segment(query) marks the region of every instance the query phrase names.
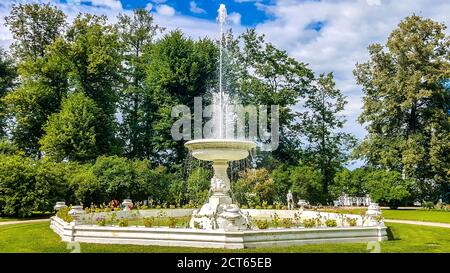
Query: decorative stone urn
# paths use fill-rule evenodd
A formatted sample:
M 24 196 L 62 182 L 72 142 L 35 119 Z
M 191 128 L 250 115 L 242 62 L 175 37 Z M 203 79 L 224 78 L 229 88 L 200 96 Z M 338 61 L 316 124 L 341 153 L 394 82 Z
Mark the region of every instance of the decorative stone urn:
M 56 202 L 56 205 L 54 206 L 54 210 L 58 211 L 63 208 L 67 207 L 65 203 L 66 202 Z
M 126 211 L 130 211 L 133 206 L 133 203 L 131 199 L 124 199 L 123 203 L 122 201 L 123 210 Z
M 185 145 L 191 152 L 192 156 L 200 160 L 209 161 L 213 162 L 214 175 L 211 181 L 211 190 L 212 194 L 209 198 L 208 202 L 204 204 L 200 210 L 195 210 L 192 216 L 190 223 L 190 228 L 213 229 L 222 229 L 232 231 L 247 229 L 248 225 L 248 219 L 241 211 L 237 205 L 232 203 L 232 199 L 230 196 L 230 181 L 227 174 L 228 162 L 246 158 L 249 154 L 249 150 L 255 148 L 256 144 L 250 141 L 223 139 L 201 139 L 187 142 Z
M 378 225 L 383 224 L 381 220 L 380 222 L 378 219 L 381 215 L 380 205 L 379 207 L 378 203 L 372 203 L 368 206 L 368 210 L 366 212 L 366 216 L 368 216 L 369 224 L 370 225 Z
M 73 222 L 76 224 L 81 224 L 84 216 L 85 215 L 85 211 L 83 210 L 83 206 L 77 205 L 76 206 L 72 206 L 70 211 L 67 213 L 74 218 Z

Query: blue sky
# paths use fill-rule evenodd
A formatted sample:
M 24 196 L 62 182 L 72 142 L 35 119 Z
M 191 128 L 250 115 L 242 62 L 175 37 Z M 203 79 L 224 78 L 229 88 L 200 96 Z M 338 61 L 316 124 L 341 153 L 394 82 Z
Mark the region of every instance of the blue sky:
M 80 12 L 87 12 L 97 14 L 104 14 L 114 23 L 119 13 L 129 13 L 133 8 L 142 7 L 147 8 L 154 16 L 156 23 L 167 28 L 167 30 L 180 29 L 187 35 L 195 39 L 207 36 L 211 38 L 218 38 L 218 27 L 215 20 L 219 3 L 226 4 L 229 15 L 229 26 L 233 28 L 233 32 L 239 34 L 249 27 L 255 27 L 257 32 L 265 35 L 267 40 L 282 49 L 287 51 L 289 55 L 307 64 L 317 73 L 333 72 L 337 86 L 347 98 L 348 104 L 342 113 L 347 119 L 345 130 L 352 133 L 359 139 L 363 139 L 366 134 L 365 127 L 356 121 L 362 110 L 362 90 L 356 83 L 352 72 L 357 62 L 365 62 L 368 58 L 367 45 L 374 43 L 385 43 L 391 31 L 408 15 L 415 14 L 441 22 L 450 27 L 450 1 L 434 0 L 0 0 L 0 46 L 6 48 L 12 43 L 12 36 L 3 25 L 4 19 L 13 3 L 40 2 L 49 2 L 60 7 L 68 16 L 69 21 Z M 296 107 L 302 107 L 300 102 Z
M 137 8 L 144 8 L 150 6 L 152 11 L 156 11 L 158 6 L 166 5 L 174 9 L 178 15 L 192 16 L 193 17 L 215 21 L 218 6 L 222 3 L 226 3 L 227 7 L 235 13 L 244 14 L 241 18 L 241 24 L 248 27 L 253 27 L 262 22 L 270 18 L 270 15 L 268 14 L 262 9 L 262 5 L 270 5 L 276 2 L 272 0 L 259 0 L 261 1 L 245 0 L 230 1 L 222 0 L 140 0 L 128 0 L 98 1 L 82 0 L 78 1 L 68 0 L 60 0 L 61 3 L 79 2 L 81 5 L 92 6 L 108 5 L 108 3 L 119 2 L 123 9 L 131 10 Z

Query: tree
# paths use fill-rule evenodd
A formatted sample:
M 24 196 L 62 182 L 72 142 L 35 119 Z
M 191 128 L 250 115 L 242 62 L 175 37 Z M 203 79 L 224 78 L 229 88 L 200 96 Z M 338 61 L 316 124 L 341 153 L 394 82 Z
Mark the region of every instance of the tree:
M 358 84 L 362 85 L 364 96 L 364 106 L 363 111 L 359 118 L 359 122 L 367 126 L 368 134 L 358 149 L 357 155 L 367 161 L 369 165 L 399 172 L 406 178 L 413 178 L 419 183 L 428 183 L 427 180 L 431 180 L 441 185 L 441 192 L 445 192 L 450 180 L 450 117 L 448 113 L 450 94 L 445 88 L 445 83 L 450 76 L 450 39 L 445 33 L 446 25 L 413 15 L 405 18 L 391 34 L 385 46 L 374 44 L 369 46 L 370 60 L 364 63 L 357 64 L 354 73 Z
M 276 48 L 273 44 L 266 42 L 264 36 L 259 36 L 254 29 L 249 29 L 237 39 L 233 38 L 232 34 L 228 33 L 225 63 L 226 80 L 228 91 L 235 94 L 244 105 L 265 105 L 269 107 L 273 105 L 279 105 L 279 116 L 280 138 L 279 145 L 275 151 L 258 154 L 258 161 L 265 161 L 262 157 L 273 156 L 277 159 L 294 165 L 301 156 L 300 130 L 296 120 L 300 113 L 294 109 L 300 98 L 304 97 L 314 77 L 313 72 L 303 63 L 289 56 L 286 52 Z M 243 45 L 241 49 L 239 43 Z M 269 111 L 269 121 L 271 116 Z
M 217 49 L 214 43 L 207 39 L 195 41 L 189 38 L 185 38 L 179 30 L 167 34 L 160 40 L 152 46 L 149 54 L 150 62 L 146 70 L 147 74 L 146 83 L 151 92 L 151 99 L 156 108 L 145 110 L 153 112 L 153 117 L 152 122 L 153 132 L 151 136 L 146 137 L 147 142 L 145 144 L 147 150 L 152 151 L 153 161 L 160 163 L 171 162 L 177 164 L 182 162 L 185 158 L 187 152 L 182 142 L 173 140 L 170 133 L 170 129 L 174 120 L 171 116 L 172 107 L 181 104 L 192 107 L 196 96 L 204 96 L 215 79 L 215 75 L 217 56 Z
M 66 175 L 69 171 L 69 166 L 66 164 L 60 164 L 38 160 L 34 160 L 30 158 L 17 155 L 10 156 L 0 155 L 0 214 L 4 215 L 24 217 L 32 215 L 33 211 L 52 211 L 56 201 L 67 199 L 69 193 L 66 186 Z
M 151 151 L 144 146 L 147 142 L 146 138 L 150 136 L 151 122 L 152 121 L 151 110 L 153 106 L 149 97 L 149 92 L 145 88 L 145 68 L 149 61 L 144 54 L 154 42 L 155 35 L 164 29 L 154 23 L 153 17 L 146 9 L 137 9 L 133 11 L 133 15 L 119 15 L 116 27 L 118 31 L 120 45 L 125 63 L 123 69 L 124 86 L 120 94 L 120 109 L 122 116 L 122 123 L 120 127 L 120 132 L 122 140 L 125 144 L 125 154 L 129 157 L 148 158 Z
M 326 75 L 321 74 L 318 79 L 316 85 L 308 93 L 304 106 L 306 110 L 300 115 L 302 131 L 307 140 L 306 152 L 308 160 L 311 164 L 321 171 L 322 177 L 322 192 L 327 195 L 329 185 L 333 184 L 333 177 L 337 171 L 348 158 L 350 150 L 354 147 L 356 140 L 351 134 L 342 132 L 341 131 L 346 120 L 338 114 L 343 111 L 346 103 L 345 98 L 335 86 L 332 73 Z
M 12 5 L 10 15 L 5 17 L 5 25 L 9 27 L 15 41 L 11 46 L 14 56 L 22 60 L 29 58 L 35 61 L 39 58 L 43 57 L 47 46 L 51 44 L 56 38 L 60 36 L 66 24 L 65 22 L 66 16 L 59 8 L 50 5 L 50 3 L 44 4 L 36 4 L 17 4 Z
M 88 97 L 92 99 L 101 110 L 97 117 L 104 126 L 103 130 L 99 131 L 99 137 L 96 144 L 98 151 L 102 154 L 114 154 L 118 152 L 118 145 L 116 137 L 116 120 L 115 116 L 117 108 L 118 92 L 120 85 L 121 79 L 119 71 L 122 59 L 120 55 L 118 37 L 114 27 L 106 24 L 107 17 L 88 14 L 80 15 L 77 16 L 67 32 L 67 45 L 68 49 L 67 58 L 71 66 L 70 77 L 76 89 L 82 92 Z
M 93 172 L 92 165 L 90 164 L 84 164 L 77 167 L 75 171 L 69 176 L 67 182 L 71 192 L 73 192 L 74 204 L 82 204 L 85 206 L 89 206 L 92 204 L 99 204 L 107 200 L 104 188 L 102 186 L 97 178 Z
M 292 166 L 291 166 L 287 164 L 279 163 L 279 165 L 274 169 L 272 171 L 270 175 L 274 182 L 274 189 L 275 193 L 273 198 L 275 202 L 281 203 L 285 203 L 286 201 L 286 195 L 289 189 L 291 188 L 292 184 L 290 171 Z
M 94 159 L 100 154 L 97 144 L 102 136 L 101 131 L 105 129 L 98 118 L 101 113 L 101 111 L 92 99 L 88 98 L 81 92 L 76 92 L 71 94 L 63 101 L 61 111 L 50 116 L 44 127 L 45 134 L 40 140 L 41 148 L 49 158 L 59 161 L 66 159 L 70 161 L 86 161 Z
M 264 202 L 269 204 L 273 204 L 274 192 L 274 182 L 272 178 L 270 178 L 269 173 L 265 168 L 261 168 L 259 169 L 251 169 L 242 171 L 239 175 L 241 177 L 233 184 L 232 190 L 234 197 L 240 204 L 246 204 L 252 207 L 256 206 L 256 205 L 260 206 Z
M 5 126 L 6 118 L 6 114 L 5 107 L 1 104 L 3 104 L 1 100 L 14 86 L 17 75 L 16 69 L 12 59 L 6 54 L 2 48 L 0 48 L 0 138 L 6 134 L 6 124 Z
M 337 198 L 344 194 L 351 196 L 363 196 L 367 193 L 364 187 L 365 186 L 366 178 L 370 171 L 369 169 L 362 168 L 358 168 L 352 171 L 345 168 L 335 174 L 333 181 L 333 185 L 330 186 L 330 192 L 333 198 Z
M 36 155 L 40 157 L 38 142 L 43 133 L 43 127 L 49 115 L 59 110 L 62 98 L 66 95 L 69 85 L 68 77 L 70 68 L 70 64 L 66 61 L 67 49 L 64 45 L 64 40 L 60 37 L 53 37 L 51 44 L 45 45 L 45 50 L 39 54 L 37 58 L 25 58 L 21 59 L 17 66 L 20 78 L 20 83 L 17 88 L 9 92 L 2 100 L 7 112 L 7 118 L 12 121 L 9 130 L 13 140 L 21 150 L 25 151 L 29 155 Z M 45 24 L 41 23 L 36 22 L 36 24 Z
M 372 200 L 381 204 L 386 205 L 394 209 L 401 205 L 406 203 L 411 195 L 412 180 L 408 179 L 403 179 L 401 173 L 396 171 L 374 170 L 367 175 L 367 180 L 365 184 L 365 188 L 370 195 Z
M 10 130 L 12 135 L 12 139 L 16 145 L 28 155 L 38 155 L 40 158 L 39 147 L 39 140 L 44 133 L 43 126 L 47 120 L 48 116 L 54 112 L 59 106 L 55 100 L 56 94 L 54 90 L 41 81 L 26 80 L 16 89 L 5 96 L 3 100 L 7 108 L 8 113 L 15 122 Z
M 106 200 L 101 200 L 106 203 L 112 199 L 122 200 L 126 198 L 131 198 L 134 193 L 138 192 L 139 186 L 134 177 L 134 172 L 132 164 L 128 159 L 115 156 L 102 156 L 97 158 L 92 170 L 107 198 Z
M 323 195 L 322 186 L 323 176 L 320 171 L 316 170 L 316 168 L 300 164 L 291 170 L 292 192 L 295 197 L 306 200 L 312 204 L 322 204 L 327 200 L 327 196 Z
M 204 203 L 207 199 L 211 183 L 212 174 L 210 169 L 206 169 L 201 167 L 198 167 L 191 171 L 189 176 L 186 182 L 187 186 L 186 199 L 195 204 L 200 205 Z

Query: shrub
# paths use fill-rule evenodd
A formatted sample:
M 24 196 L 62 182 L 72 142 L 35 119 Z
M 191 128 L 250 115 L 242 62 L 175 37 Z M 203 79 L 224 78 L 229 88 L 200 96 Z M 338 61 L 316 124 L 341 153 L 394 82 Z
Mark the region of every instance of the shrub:
M 347 223 L 351 226 L 356 226 L 357 224 L 357 219 L 355 218 L 346 218 Z
M 280 224 L 280 218 L 277 213 L 275 213 L 271 215 L 272 223 L 274 227 L 278 227 Z
M 251 207 L 259 205 L 259 208 L 264 207 L 269 203 L 273 203 L 273 199 L 275 195 L 274 181 L 269 175 L 269 171 L 263 167 L 259 169 L 250 169 L 240 172 L 238 180 L 233 184 L 233 193 L 237 201 L 242 204 L 247 204 Z
M 129 223 L 128 219 L 124 218 L 122 218 L 118 220 L 118 226 L 121 227 L 128 227 Z
M 261 208 L 267 209 L 268 205 L 268 202 L 267 201 L 263 201 L 261 205 L 263 207 Z
M 106 224 L 106 219 L 103 217 L 97 217 L 96 220 L 97 225 L 101 226 L 105 226 Z
M 316 204 L 325 202 L 325 197 L 322 189 L 322 185 L 323 177 L 321 173 L 316 168 L 308 166 L 297 166 L 291 170 L 292 192 L 294 196 L 298 196 L 306 200 L 312 204 Z
M 66 200 L 68 196 L 68 189 L 65 178 L 68 171 L 69 164 L 48 162 L 32 159 L 28 157 L 0 155 L 0 214 L 11 216 L 27 217 L 32 215 L 33 211 L 52 211 L 56 201 Z
M 337 221 L 333 219 L 328 219 L 325 221 L 325 225 L 328 227 L 336 227 L 337 225 Z
M 201 203 L 205 202 L 208 196 L 211 180 L 212 172 L 210 168 L 197 167 L 191 171 L 189 176 L 186 182 L 186 198 L 194 203 Z
M 403 179 L 401 173 L 396 171 L 374 170 L 367 175 L 366 182 L 364 186 L 374 202 L 389 206 L 390 208 L 395 209 L 402 204 L 406 202 L 411 195 L 413 182 L 408 179 Z
M 281 221 L 281 225 L 286 228 L 290 228 L 294 226 L 294 223 L 292 219 L 290 218 L 285 218 Z
M 254 221 L 257 228 L 260 229 L 267 229 L 269 226 L 269 224 L 267 220 L 256 220 Z
M 426 209 L 433 209 L 434 207 L 434 203 L 430 201 L 425 201 L 422 203 L 422 207 Z
M 145 227 L 152 227 L 154 223 L 154 219 L 155 221 L 154 217 L 144 217 L 143 219 L 143 223 Z
M 178 220 L 174 217 L 170 217 L 168 221 L 169 222 L 168 224 L 170 228 L 176 228 L 176 227 Z
M 280 203 L 275 203 L 275 209 L 280 210 L 282 209 L 282 204 Z
M 71 208 L 69 207 L 63 207 L 65 208 L 61 208 L 55 215 L 64 221 L 68 223 L 72 222 L 75 219 L 70 215 L 68 213 Z
M 117 214 L 114 212 L 113 212 L 110 217 L 111 224 L 114 224 L 116 220 Z
M 194 228 L 197 229 L 201 229 L 202 227 L 201 223 L 197 222 L 194 222 Z
M 306 228 L 311 228 L 315 226 L 316 226 L 316 219 L 307 219 L 303 220 L 303 226 Z

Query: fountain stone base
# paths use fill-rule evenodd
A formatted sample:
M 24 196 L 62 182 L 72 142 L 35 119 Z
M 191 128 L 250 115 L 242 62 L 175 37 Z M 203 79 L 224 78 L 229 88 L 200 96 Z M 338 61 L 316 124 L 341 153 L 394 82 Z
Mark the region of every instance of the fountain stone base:
M 193 213 L 190 223 L 191 228 L 212 230 L 219 229 L 230 231 L 235 231 L 248 229 L 249 223 L 248 218 L 241 211 L 238 205 L 232 203 L 232 199 L 229 194 L 230 190 L 230 181 L 227 174 L 228 162 L 246 158 L 249 154 L 249 150 L 254 149 L 257 145 L 253 142 L 249 141 L 225 139 L 201 139 L 187 142 L 185 145 L 191 152 L 192 156 L 200 160 L 213 162 L 214 175 L 211 181 L 211 186 L 210 191 L 212 194 L 207 203 L 204 204 L 201 209 Z
M 200 210 L 194 211 L 190 222 L 190 228 L 205 229 L 209 230 L 216 229 L 221 229 L 229 231 L 235 231 L 247 229 L 249 225 L 249 221 L 245 214 L 242 213 L 238 205 L 232 203 L 232 199 L 229 195 L 230 187 L 230 182 L 227 175 L 228 162 L 224 160 L 217 160 L 213 162 L 214 175 L 211 181 L 211 190 L 213 194 Z

